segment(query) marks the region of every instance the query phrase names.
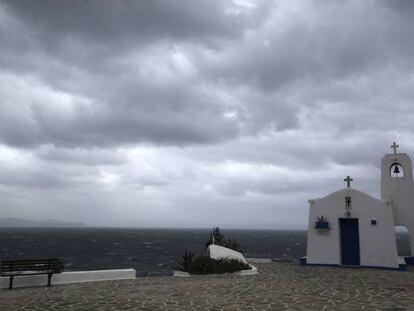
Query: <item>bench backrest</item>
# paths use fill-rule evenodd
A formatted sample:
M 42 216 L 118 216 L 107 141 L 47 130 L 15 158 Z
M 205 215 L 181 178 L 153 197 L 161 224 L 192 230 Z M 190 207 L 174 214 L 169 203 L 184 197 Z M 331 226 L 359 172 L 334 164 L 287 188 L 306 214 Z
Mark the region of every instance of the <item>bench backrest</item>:
M 5 260 L 1 261 L 0 269 L 1 273 L 8 272 L 8 273 L 12 272 L 27 271 L 46 271 L 55 273 L 59 273 L 63 271 L 64 267 L 62 262 L 58 259 L 44 259 L 40 260 Z

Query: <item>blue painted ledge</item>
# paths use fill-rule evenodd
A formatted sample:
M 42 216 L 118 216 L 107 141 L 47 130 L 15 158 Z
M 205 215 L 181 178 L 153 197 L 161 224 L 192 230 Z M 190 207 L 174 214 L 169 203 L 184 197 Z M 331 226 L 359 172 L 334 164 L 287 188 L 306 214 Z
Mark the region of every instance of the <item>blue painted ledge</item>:
M 301 257 L 300 260 L 300 265 L 303 266 L 313 266 L 330 267 L 345 268 L 362 269 L 360 268 L 375 269 L 389 270 L 400 271 L 408 271 L 407 263 L 403 264 L 404 263 L 400 263 L 398 268 L 383 267 L 377 266 L 362 266 L 364 265 L 356 266 L 347 266 L 336 264 L 313 264 L 307 263 L 307 261 L 306 257 Z M 414 257 L 410 257 L 413 261 L 414 263 Z

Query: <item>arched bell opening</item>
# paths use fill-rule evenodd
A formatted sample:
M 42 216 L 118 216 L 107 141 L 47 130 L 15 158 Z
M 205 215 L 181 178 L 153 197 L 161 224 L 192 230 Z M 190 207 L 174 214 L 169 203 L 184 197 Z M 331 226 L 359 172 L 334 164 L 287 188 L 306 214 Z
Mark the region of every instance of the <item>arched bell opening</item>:
M 408 229 L 404 226 L 395 226 L 395 230 L 397 246 L 398 256 L 404 256 L 402 257 L 411 256 L 410 245 L 410 241 Z
M 393 178 L 400 178 L 404 177 L 404 171 L 402 165 L 398 163 L 393 163 L 390 167 L 390 177 Z

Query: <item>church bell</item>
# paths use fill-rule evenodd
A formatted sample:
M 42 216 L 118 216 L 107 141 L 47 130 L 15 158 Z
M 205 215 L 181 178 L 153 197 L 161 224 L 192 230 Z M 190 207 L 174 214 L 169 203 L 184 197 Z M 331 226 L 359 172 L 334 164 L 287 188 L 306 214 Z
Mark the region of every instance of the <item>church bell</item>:
M 398 164 L 397 166 L 396 164 L 393 172 L 393 173 L 398 174 L 400 173 L 399 168 Z

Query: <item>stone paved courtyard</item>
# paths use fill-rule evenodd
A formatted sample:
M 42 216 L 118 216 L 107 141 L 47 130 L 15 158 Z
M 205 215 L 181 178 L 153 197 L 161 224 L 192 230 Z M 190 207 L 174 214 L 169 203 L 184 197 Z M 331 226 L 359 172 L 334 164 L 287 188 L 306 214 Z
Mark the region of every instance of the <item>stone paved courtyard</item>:
M 64 285 L 55 285 L 51 287 L 19 288 L 12 290 L 0 290 L 0 310 L 12 311 L 17 310 L 167 310 L 368 310 L 414 310 L 414 273 L 378 270 L 309 267 L 301 267 L 294 263 L 263 263 L 256 265 L 262 274 L 242 277 L 230 276 L 199 278 L 179 278 L 169 277 L 141 278 L 134 280 L 95 282 Z

